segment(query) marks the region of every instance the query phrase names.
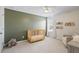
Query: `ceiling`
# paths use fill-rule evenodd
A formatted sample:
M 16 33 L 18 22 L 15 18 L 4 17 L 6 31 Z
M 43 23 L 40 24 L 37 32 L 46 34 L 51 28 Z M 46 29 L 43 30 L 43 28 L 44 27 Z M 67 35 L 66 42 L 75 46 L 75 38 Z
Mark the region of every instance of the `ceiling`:
M 50 12 L 46 13 L 44 11 L 44 6 L 6 6 L 5 8 L 11 9 L 14 10 L 28 13 L 41 16 L 47 17 L 51 17 L 59 13 L 62 13 L 71 11 L 75 10 L 79 10 L 79 7 L 77 6 L 47 6 L 49 11 Z

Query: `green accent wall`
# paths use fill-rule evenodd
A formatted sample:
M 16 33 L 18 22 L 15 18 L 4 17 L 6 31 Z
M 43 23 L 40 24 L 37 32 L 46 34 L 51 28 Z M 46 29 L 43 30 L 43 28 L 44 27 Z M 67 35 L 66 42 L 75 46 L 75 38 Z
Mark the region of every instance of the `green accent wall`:
M 46 29 L 46 18 L 44 17 L 39 16 L 35 15 L 22 12 L 18 11 L 16 11 L 8 9 L 5 8 L 5 43 L 8 41 L 12 38 L 16 38 L 18 42 L 19 41 L 24 39 L 22 37 L 23 35 L 25 40 L 26 38 L 27 40 L 26 35 L 27 37 L 26 33 L 28 29 Z

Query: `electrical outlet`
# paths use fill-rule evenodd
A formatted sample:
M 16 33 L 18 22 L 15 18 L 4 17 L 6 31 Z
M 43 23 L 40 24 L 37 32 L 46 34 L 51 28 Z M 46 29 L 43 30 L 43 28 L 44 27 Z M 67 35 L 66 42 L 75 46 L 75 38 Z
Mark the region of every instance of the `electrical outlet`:
M 24 36 L 21 37 L 24 39 Z

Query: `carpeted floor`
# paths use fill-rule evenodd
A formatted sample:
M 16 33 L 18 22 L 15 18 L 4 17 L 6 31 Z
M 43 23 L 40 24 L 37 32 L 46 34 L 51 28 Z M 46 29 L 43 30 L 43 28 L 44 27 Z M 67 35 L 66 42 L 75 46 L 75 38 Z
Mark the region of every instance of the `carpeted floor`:
M 67 53 L 67 50 L 62 42 L 59 40 L 46 37 L 43 41 L 35 42 L 36 43 L 31 43 L 27 42 L 27 40 L 22 41 L 18 42 L 19 43 L 15 46 L 11 48 L 4 48 L 2 52 L 3 53 Z

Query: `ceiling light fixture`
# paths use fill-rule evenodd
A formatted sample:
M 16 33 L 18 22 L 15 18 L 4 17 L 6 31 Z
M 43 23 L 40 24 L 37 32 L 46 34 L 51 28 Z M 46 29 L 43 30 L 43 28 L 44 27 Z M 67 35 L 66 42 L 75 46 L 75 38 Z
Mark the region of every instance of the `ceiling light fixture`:
M 45 13 L 48 13 L 48 10 L 45 10 Z
M 49 11 L 47 6 L 43 7 L 45 13 L 48 13 Z

